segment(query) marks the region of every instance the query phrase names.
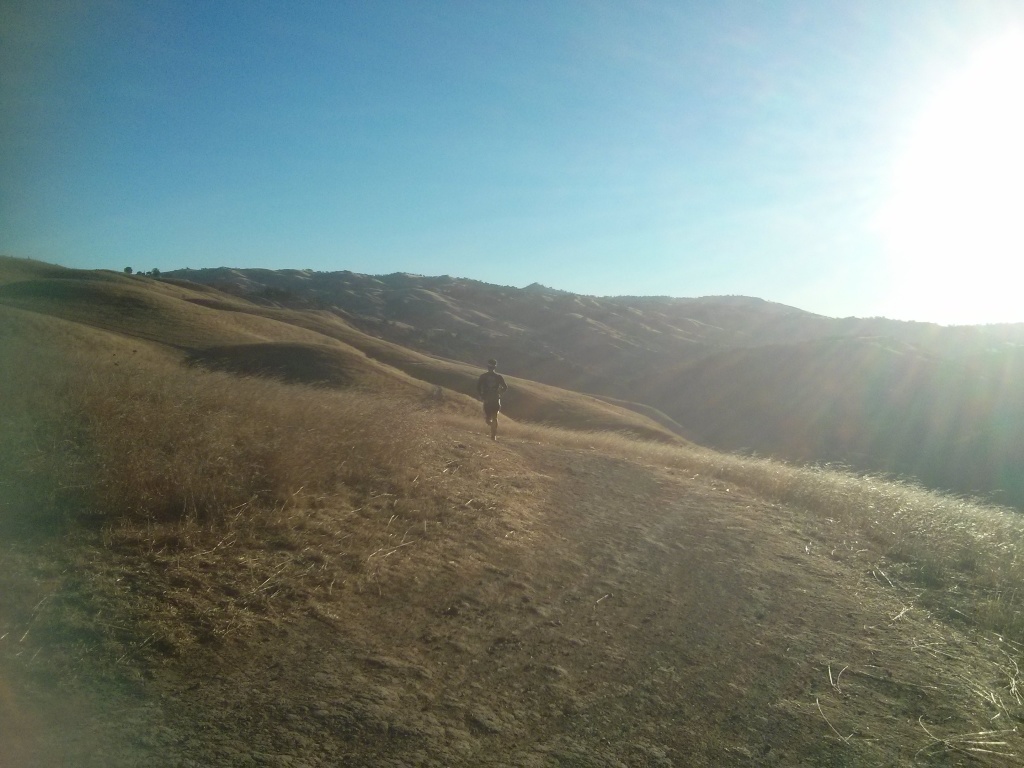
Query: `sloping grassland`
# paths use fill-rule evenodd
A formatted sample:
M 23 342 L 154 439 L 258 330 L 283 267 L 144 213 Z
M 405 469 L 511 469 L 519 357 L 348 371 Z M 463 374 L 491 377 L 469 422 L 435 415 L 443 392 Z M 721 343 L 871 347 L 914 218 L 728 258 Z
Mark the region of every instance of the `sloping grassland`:
M 406 347 L 472 363 L 496 355 L 518 376 L 571 390 L 638 402 L 657 410 L 657 421 L 694 442 L 727 451 L 755 452 L 790 461 L 843 464 L 857 470 L 911 477 L 929 487 L 977 495 L 1024 509 L 1024 336 L 1024 324 L 950 327 L 877 318 L 830 318 L 755 298 L 732 296 L 693 298 L 580 296 L 536 285 L 521 289 L 456 278 L 400 274 L 373 276 L 336 272 L 209 269 L 175 272 L 269 306 L 327 310 L 344 316 L 351 324 Z
M 214 296 L 225 308 L 200 307 L 189 288 L 112 275 L 110 296 L 147 304 L 144 312 L 65 287 L 60 300 L 25 281 L 79 281 L 73 274 L 22 274 L 0 289 L 0 764 L 15 766 L 483 765 L 570 766 L 1010 765 L 1024 756 L 1021 598 L 1024 528 L 1018 514 L 884 480 L 720 454 L 658 436 L 659 427 L 618 408 L 589 410 L 588 399 L 516 381 L 540 403 L 567 404 L 561 427 L 507 420 L 497 444 L 486 439 L 475 403 L 462 394 L 474 371 L 388 346 L 377 357 L 337 318 L 313 314 L 293 323 Z M 608 420 L 621 412 L 623 420 L 602 430 L 564 428 L 573 419 Z

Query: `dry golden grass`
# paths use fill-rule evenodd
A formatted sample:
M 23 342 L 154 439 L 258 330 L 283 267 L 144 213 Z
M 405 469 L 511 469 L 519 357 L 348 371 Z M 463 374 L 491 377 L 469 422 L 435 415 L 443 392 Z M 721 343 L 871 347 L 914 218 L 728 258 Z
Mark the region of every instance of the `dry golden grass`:
M 643 593 L 641 568 L 652 553 L 699 586 L 703 579 L 687 570 L 687 558 L 702 550 L 669 547 L 660 518 L 671 516 L 678 544 L 690 535 L 703 547 L 703 519 L 717 516 L 720 537 L 701 563 L 752 569 L 767 586 L 822 584 L 819 605 L 796 601 L 790 616 L 812 609 L 821 621 L 785 634 L 768 613 L 761 639 L 776 638 L 778 654 L 759 657 L 796 668 L 780 649 L 818 648 L 808 636 L 825 632 L 837 596 L 866 582 L 886 597 L 863 615 L 910 603 L 889 626 L 969 624 L 1023 644 L 1022 600 L 1024 520 L 1016 513 L 885 478 L 855 475 L 827 467 L 803 467 L 629 437 L 629 429 L 661 438 L 644 420 L 592 405 L 589 398 L 517 381 L 513 385 L 542 421 L 556 414 L 569 429 L 503 417 L 497 446 L 487 440 L 478 404 L 464 395 L 476 370 L 376 343 L 326 314 L 304 328 L 282 311 L 272 318 L 204 308 L 167 334 L 160 330 L 170 315 L 150 318 L 157 342 L 130 336 L 116 316 L 104 325 L 86 303 L 49 316 L 50 301 L 19 308 L 0 304 L 0 531 L 7 567 L 0 572 L 0 652 L 54 681 L 111 680 L 208 659 L 242 660 L 276 636 L 282 648 L 298 644 L 312 623 L 347 653 L 363 633 L 374 639 L 382 626 L 423 628 L 394 642 L 413 653 L 449 653 L 433 670 L 457 670 L 474 647 L 453 639 L 477 638 L 487 667 L 500 667 L 505 627 L 531 616 L 545 642 L 582 629 L 565 611 L 577 593 L 602 610 L 634 598 L 662 611 L 663 592 Z M 887 639 L 866 633 L 842 639 L 843 655 L 819 664 L 823 684 L 800 710 L 793 688 L 776 704 L 821 720 L 847 750 L 874 740 L 851 734 L 853 694 L 880 685 L 879 710 L 916 702 L 917 694 L 892 694 L 894 680 L 875 676 Z M 188 365 L 176 343 L 186 337 L 233 345 L 223 355 L 301 349 L 339 353 L 338 367 L 355 371 L 348 354 L 366 355 L 344 389 L 210 371 Z M 967 632 L 995 650 L 1000 674 L 968 674 L 950 661 L 964 649 L 928 643 L 943 634 L 899 634 L 911 647 L 900 659 L 922 653 L 953 677 L 949 696 L 982 700 L 985 712 L 1011 719 L 1021 701 L 1020 647 L 994 642 L 990 633 Z M 973 727 L 947 732 L 925 711 L 920 758 L 974 748 Z M 621 647 L 633 653 L 648 610 L 622 614 Z M 566 646 L 567 659 L 596 659 L 610 631 L 602 618 L 600 639 Z M 779 559 L 783 542 L 819 555 L 798 567 Z M 154 307 L 171 307 L 189 288 L 160 286 Z M 624 580 L 636 593 L 601 584 L 614 564 Z M 110 274 L 111 296 L 132 294 L 126 278 Z M 211 668 L 196 662 L 194 679 L 209 683 Z M 362 672 L 394 660 L 353 661 Z M 479 634 L 445 636 L 456 623 Z M 759 548 L 778 531 L 774 556 Z M 897 681 L 914 670 L 891 662 Z M 666 632 L 672 654 L 680 625 Z M 308 694 L 306 661 L 297 679 Z M 558 645 L 536 645 L 538 659 Z M 830 654 L 837 638 L 820 638 Z M 601 512 L 602 495 L 616 496 Z M 572 684 L 562 669 L 557 685 Z M 540 558 L 565 567 L 542 568 Z
M 239 510 L 279 510 L 344 498 L 361 487 L 408 495 L 441 413 L 461 428 L 480 429 L 474 406 L 459 396 L 432 402 L 420 389 L 383 394 L 353 389 L 341 391 L 190 369 L 173 356 L 143 343 L 5 309 L 8 333 L 4 335 L 0 408 L 0 482 L 4 525 L 30 526 L 70 515 L 114 519 L 215 522 L 239 515 Z M 1018 588 L 1024 578 L 1024 520 L 1014 512 L 885 478 L 855 475 L 826 467 L 799 467 L 764 459 L 722 454 L 695 447 L 640 441 L 617 432 L 586 432 L 505 420 L 502 435 L 597 450 L 740 486 L 765 499 L 806 509 L 820 523 L 817 536 L 837 548 L 864 548 L 878 554 L 880 578 L 900 578 L 926 590 L 923 600 L 937 610 L 952 610 L 1009 637 L 1024 639 L 1024 596 Z M 424 408 L 427 404 L 444 405 L 431 417 Z M 39 332 L 47 331 L 48 343 L 40 343 Z
M 65 277 L 73 271 L 56 265 L 34 260 L 0 255 L 0 285 L 33 279 L 41 279 L 51 277 Z
M 68 522 L 71 535 L 9 549 L 24 566 L 0 575 L 0 589 L 18 597 L 5 606 L 9 640 L 35 635 L 41 666 L 58 681 L 86 675 L 120 680 L 126 669 L 153 669 L 203 656 L 251 653 L 270 634 L 311 620 L 335 635 L 375 631 L 386 612 L 399 624 L 416 612 L 430 615 L 433 632 L 444 626 L 451 606 L 470 614 L 475 604 L 459 600 L 476 583 L 494 590 L 520 589 L 495 557 L 500 548 L 573 555 L 568 549 L 536 547 L 552 504 L 541 488 L 571 494 L 574 480 L 552 469 L 540 480 L 532 457 L 561 455 L 551 446 L 564 446 L 567 465 L 583 450 L 603 454 L 592 466 L 610 467 L 605 455 L 628 459 L 619 478 L 676 476 L 674 487 L 693 490 L 694 520 L 704 514 L 700 499 L 721 510 L 788 508 L 774 520 L 797 529 L 807 542 L 857 566 L 834 572 L 863 576 L 866 559 L 879 583 L 893 582 L 922 609 L 1024 642 L 1019 591 L 1024 524 L 1017 514 L 890 480 L 630 438 L 621 432 L 572 430 L 503 419 L 498 446 L 485 439 L 479 406 L 461 395 L 416 387 L 338 390 L 190 368 L 175 350 L 38 314 L 0 306 L 0 530 L 11 537 Z M 1014 655 L 1006 657 L 1004 688 L 987 678 L 964 682 L 981 697 L 1018 696 L 1020 677 Z M 926 750 L 945 753 L 974 743 L 932 727 Z M 823 696 L 814 710 L 850 749 L 847 726 Z M 450 586 L 421 603 L 421 579 L 430 573 Z M 764 553 L 725 547 L 732 558 L 750 557 L 755 568 L 772 562 Z M 628 505 L 609 525 L 630 528 Z M 844 667 L 835 667 L 833 705 L 842 700 L 837 681 Z M 601 587 L 593 597 L 595 607 L 616 589 Z M 584 504 L 573 512 L 583 521 L 593 510 Z M 737 492 L 740 501 L 721 503 L 722 493 Z M 636 472 L 638 463 L 669 470 Z M 615 562 L 614 542 L 604 556 Z
M 891 562 L 902 578 L 921 591 L 922 604 L 937 612 L 952 614 L 1024 643 L 1024 516 L 1013 510 L 988 504 L 983 501 L 942 494 L 903 480 L 853 473 L 826 466 L 798 466 L 772 460 L 719 453 L 693 446 L 674 446 L 634 440 L 617 433 L 587 433 L 535 425 L 505 423 L 505 433 L 514 437 L 596 450 L 675 469 L 745 489 L 766 500 L 802 508 L 819 522 L 815 535 L 830 547 L 852 551 L 865 547 L 878 557 L 880 579 L 897 578 L 883 568 Z
M 410 387 L 381 393 L 354 388 L 341 390 L 205 371 L 161 348 L 57 320 L 0 308 L 13 322 L 0 335 L 0 531 L 10 539 L 33 539 L 66 532 L 78 545 L 59 557 L 92 575 L 87 586 L 71 586 L 61 599 L 22 609 L 22 620 L 68 645 L 49 664 L 74 676 L 97 647 L 111 660 L 155 646 L 161 655 L 178 655 L 212 638 L 230 638 L 276 616 L 278 611 L 309 611 L 329 622 L 336 620 L 322 604 L 342 584 L 375 591 L 396 562 L 411 555 L 433 561 L 448 539 L 435 533 L 456 519 L 475 518 L 486 495 L 462 493 L 470 478 L 437 445 L 448 440 L 437 416 L 472 407 L 461 398 Z M 124 591 L 124 585 L 152 580 L 155 569 L 162 599 L 154 601 Z M 97 632 L 87 615 L 122 616 L 107 629 Z M 94 558 L 81 541 L 100 542 L 110 557 Z M 21 573 L 11 577 L 14 588 L 28 590 Z M 91 651 L 77 644 L 77 632 L 90 637 Z
M 342 392 L 263 379 L 190 369 L 171 357 L 113 340 L 92 349 L 5 343 L 2 389 L 3 470 L 7 515 L 84 514 L 110 520 L 125 518 L 213 520 L 245 506 L 278 507 L 345 491 L 373 480 L 377 485 L 400 484 L 420 446 L 407 436 L 423 432 L 415 428 L 421 401 L 354 390 Z
M 203 361 L 215 356 L 224 369 L 251 357 L 258 348 L 286 347 L 316 349 L 321 356 L 332 356 L 336 367 L 349 370 L 361 384 L 427 392 L 438 387 L 472 397 L 480 368 L 423 354 L 363 333 L 330 311 L 302 311 L 263 307 L 200 286 L 110 272 L 69 270 L 36 262 L 0 257 L 0 299 L 5 311 L 28 310 L 143 341 L 167 345 Z M 512 388 L 506 398 L 506 410 L 517 418 L 573 428 L 621 431 L 643 438 L 677 442 L 681 439 L 649 416 L 618 405 L 543 384 L 509 378 Z M 302 364 L 296 359 L 296 374 Z
M 641 406 L 631 409 L 622 401 L 593 397 L 537 382 L 506 376 L 510 389 L 504 400 L 504 409 L 516 419 L 576 429 L 620 431 L 636 437 L 674 443 L 686 442 L 658 420 L 647 413 L 651 409 Z M 249 305 L 240 310 L 259 318 L 273 319 L 285 325 L 309 330 L 357 349 L 372 361 L 378 362 L 394 372 L 401 372 L 422 382 L 468 396 L 473 396 L 477 378 L 483 369 L 462 363 L 438 358 L 362 333 L 329 311 L 306 312 Z M 661 413 L 661 421 L 670 421 Z

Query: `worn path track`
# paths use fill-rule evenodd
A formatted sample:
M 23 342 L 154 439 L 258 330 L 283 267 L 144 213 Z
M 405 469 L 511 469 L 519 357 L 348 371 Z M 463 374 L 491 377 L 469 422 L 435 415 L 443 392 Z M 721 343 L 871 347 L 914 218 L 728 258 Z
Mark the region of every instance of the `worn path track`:
M 997 699 L 1004 682 L 999 651 L 914 609 L 912 592 L 879 579 L 861 553 L 830 538 L 828 521 L 812 521 L 723 483 L 598 454 L 513 440 L 494 445 L 475 435 L 463 435 L 452 450 L 465 472 L 475 472 L 481 488 L 477 526 L 425 531 L 417 545 L 397 550 L 369 576 L 341 584 L 328 602 L 289 609 L 283 603 L 258 634 L 203 648 L 146 671 L 144 732 L 102 755 L 103 765 L 132 765 L 144 754 L 152 765 L 431 766 L 464 765 L 578 766 L 907 765 L 1004 764 L 1005 757 L 954 752 L 948 737 L 1015 724 Z M 1021 753 L 1019 736 L 1012 734 L 1007 749 Z M 76 749 L 64 739 L 62 760 Z

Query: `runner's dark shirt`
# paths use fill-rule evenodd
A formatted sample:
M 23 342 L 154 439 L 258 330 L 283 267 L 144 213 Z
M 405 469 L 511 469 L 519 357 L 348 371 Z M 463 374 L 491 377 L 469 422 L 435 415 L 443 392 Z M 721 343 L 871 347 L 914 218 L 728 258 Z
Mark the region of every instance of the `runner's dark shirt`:
M 487 371 L 479 377 L 477 385 L 477 392 L 485 402 L 495 402 L 499 400 L 500 396 L 507 388 L 504 380 L 502 376 L 492 371 Z

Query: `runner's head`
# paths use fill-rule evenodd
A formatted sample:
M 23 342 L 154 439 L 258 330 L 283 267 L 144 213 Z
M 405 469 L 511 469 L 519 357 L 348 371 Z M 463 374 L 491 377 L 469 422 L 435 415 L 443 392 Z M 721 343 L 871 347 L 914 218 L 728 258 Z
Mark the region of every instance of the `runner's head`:
M 487 362 L 487 366 L 489 370 L 493 370 L 496 367 L 497 363 L 496 359 L 491 358 Z

